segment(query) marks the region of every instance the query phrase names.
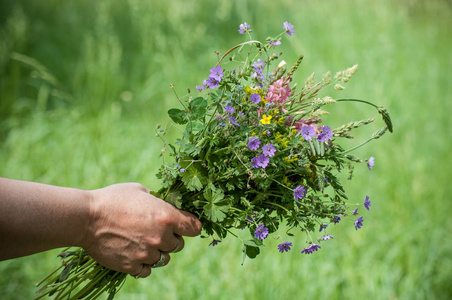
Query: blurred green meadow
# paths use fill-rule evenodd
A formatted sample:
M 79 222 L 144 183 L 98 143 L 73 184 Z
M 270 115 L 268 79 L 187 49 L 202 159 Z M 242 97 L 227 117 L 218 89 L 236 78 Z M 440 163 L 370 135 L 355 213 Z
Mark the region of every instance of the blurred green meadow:
M 147 279 L 128 279 L 116 299 L 452 299 L 452 190 L 451 186 L 452 164 L 452 85 L 449 80 L 452 67 L 452 2 L 448 0 L 361 1 L 357 0 L 313 1 L 138 1 L 95 1 L 18 0 L 0 2 L 0 176 L 92 190 L 118 182 L 136 181 L 156 190 L 160 183 L 154 176 L 161 163 L 160 152 L 163 145 L 154 135 L 156 124 L 168 124 L 167 110 L 178 105 L 169 85 L 174 84 L 178 95 L 197 94 L 195 86 L 201 83 L 217 60 L 214 50 L 223 52 L 246 38 L 237 32 L 239 25 L 245 21 L 251 25 L 254 38 L 261 40 L 280 32 L 284 21 L 292 22 L 296 34 L 283 39 L 284 58 L 290 66 L 301 52 L 305 57 L 296 78 L 301 84 L 314 70 L 319 76 L 329 70 L 334 73 L 358 63 L 360 68 L 344 90 L 334 96 L 362 98 L 387 107 L 393 119 L 394 132 L 356 151 L 355 155 L 364 158 L 375 156 L 375 166 L 370 172 L 364 164 L 355 169 L 353 180 L 344 184 L 351 203 L 362 203 L 368 194 L 372 202 L 371 210 L 364 212 L 364 227 L 356 232 L 351 218 L 329 229 L 335 239 L 322 243 L 322 250 L 310 255 L 299 254 L 307 238 L 302 234 L 289 239 L 295 246 L 289 253 L 280 254 L 275 246 L 287 237 L 269 239 L 260 256 L 241 265 L 241 242 L 232 238 L 214 247 L 209 247 L 210 240 L 187 238 L 185 250 L 173 256 L 169 266 L 157 270 Z M 58 249 L 31 256 L 0 262 L 0 299 L 32 299 L 35 289 L 34 284 L 59 264 Z M 342 103 L 331 107 L 328 122 L 336 125 L 377 115 L 372 109 L 358 105 Z M 360 129 L 352 143 L 363 141 L 383 123 L 379 118 L 374 127 Z M 175 130 L 167 139 L 172 140 L 179 134 Z

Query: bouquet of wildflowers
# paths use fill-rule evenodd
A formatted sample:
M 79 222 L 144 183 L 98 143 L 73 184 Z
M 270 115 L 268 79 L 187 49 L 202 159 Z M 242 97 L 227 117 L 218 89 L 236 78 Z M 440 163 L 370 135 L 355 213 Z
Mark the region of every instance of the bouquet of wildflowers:
M 358 208 L 347 205 L 348 199 L 338 176 L 343 170 L 352 170 L 355 163 L 365 163 L 370 170 L 375 162 L 373 157 L 364 160 L 350 154 L 352 150 L 380 137 L 387 131 L 393 132 L 389 113 L 382 107 L 360 99 L 334 99 L 322 93 L 327 86 L 340 91 L 356 72 L 357 64 L 332 76 L 329 71 L 317 82 L 313 73 L 302 85 L 293 83 L 293 75 L 301 64 L 303 55 L 288 68 L 278 51 L 284 35 L 292 36 L 295 32 L 291 23 L 284 22 L 282 33 L 263 42 L 252 40 L 250 26 L 246 23 L 240 25 L 238 33 L 249 35 L 249 40 L 233 47 L 218 58 L 218 64 L 211 69 L 207 79 L 196 88 L 200 95 L 179 97 L 180 107 L 170 109 L 168 113 L 173 122 L 164 128 L 157 126 L 156 134 L 165 142 L 162 151 L 163 163 L 157 175 L 162 181 L 162 188 L 153 194 L 181 209 L 197 214 L 203 224 L 204 237 L 212 238 L 211 245 L 215 246 L 229 235 L 239 238 L 243 243 L 243 257 L 256 258 L 267 237 L 283 229 L 289 237 L 296 230 L 308 236 L 308 245 L 298 245 L 282 240 L 277 249 L 282 253 L 290 251 L 292 247 L 299 247 L 304 255 L 321 249 L 320 243 L 334 237 L 326 233 L 328 224 L 339 223 L 342 218 L 353 215 L 356 230 L 363 226 L 363 216 L 358 216 Z M 93 299 L 106 290 L 112 298 L 125 279 L 125 274 L 111 271 L 100 266 L 80 250 L 63 252 L 63 256 L 70 257 L 61 275 L 47 278 L 44 294 L 50 291 L 62 298 L 70 294 L 71 285 L 87 278 L 89 282 L 75 298 L 86 297 Z M 322 122 L 322 116 L 327 115 L 326 106 L 351 101 L 374 106 L 386 125 L 364 142 L 350 149 L 343 149 L 339 143 L 341 138 L 351 138 L 351 130 L 373 122 L 374 117 L 332 128 Z M 171 127 L 178 127 L 182 134 L 172 145 L 162 138 Z M 372 204 L 366 195 L 363 206 L 368 210 Z M 168 162 L 164 159 L 169 154 L 173 158 Z M 314 234 L 321 234 L 317 239 L 312 239 Z

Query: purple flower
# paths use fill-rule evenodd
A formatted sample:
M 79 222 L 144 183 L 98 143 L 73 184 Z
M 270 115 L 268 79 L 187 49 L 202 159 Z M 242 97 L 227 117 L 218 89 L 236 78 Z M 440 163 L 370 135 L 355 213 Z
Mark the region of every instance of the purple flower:
M 263 154 L 267 156 L 267 157 L 271 157 L 275 155 L 276 150 L 272 143 L 269 143 L 264 146 L 263 146 L 262 150 L 263 148 Z
M 263 154 L 257 157 L 257 163 L 259 167 L 266 168 L 269 162 L 269 158 L 267 157 Z
M 253 67 L 256 71 L 257 69 L 261 70 L 265 67 L 265 63 L 262 59 L 258 59 L 257 61 L 252 64 Z
M 316 251 L 321 248 L 318 244 L 311 244 L 310 246 L 302 250 L 301 253 L 307 254 L 311 254 L 312 252 Z
M 253 103 L 257 104 L 261 101 L 261 97 L 258 93 L 254 93 L 250 95 L 250 99 Z
M 371 170 L 374 165 L 374 157 L 370 157 L 369 159 L 366 159 L 367 165 L 369 170 Z
M 253 223 L 255 218 L 259 217 L 257 216 L 259 215 L 255 212 L 253 212 L 253 217 L 249 216 L 247 216 L 247 220 L 249 223 Z
M 205 90 L 206 89 L 206 85 L 202 84 L 204 85 L 200 85 L 196 86 L 196 89 L 200 92 Z
M 238 32 L 241 34 L 243 34 L 248 31 L 251 32 L 250 27 L 250 25 L 245 22 L 242 24 L 240 24 Z
M 248 142 L 248 146 L 250 150 L 257 150 L 259 148 L 261 141 L 256 137 L 251 137 Z
M 286 22 L 283 23 L 283 28 L 286 33 L 290 36 L 291 36 L 296 32 L 293 29 L 294 26 L 290 23 Z
M 320 227 L 319 232 L 323 231 L 322 230 L 327 228 L 328 224 L 321 224 Z
M 355 224 L 355 228 L 356 230 L 360 229 L 363 225 L 363 217 L 361 216 L 353 223 Z
M 279 40 L 275 42 L 269 41 L 269 44 L 272 46 L 276 46 L 281 45 L 281 40 L 280 42 Z
M 227 105 L 224 109 L 227 113 L 231 114 L 235 112 L 235 111 L 234 107 L 233 107 L 229 105 Z
M 358 211 L 358 209 L 357 207 L 354 211 L 353 209 L 352 215 L 357 215 Z
M 251 167 L 256 168 L 260 167 L 259 166 L 257 157 L 253 157 L 255 158 L 252 158 L 251 163 Z
M 180 169 L 181 174 L 182 173 L 186 171 L 186 169 L 182 169 L 184 168 Z
M 334 224 L 336 224 L 340 222 L 341 218 L 338 216 L 337 215 L 334 219 Z
M 238 113 L 239 117 L 244 118 L 246 116 L 243 112 L 239 111 Z
M 261 224 L 256 229 L 254 233 L 254 237 L 257 239 L 261 239 L 262 240 L 266 238 L 267 238 L 268 234 L 268 228 Z
M 210 73 L 209 78 L 213 79 L 218 82 L 220 82 L 223 76 L 223 71 L 221 67 L 222 66 L 218 66 L 210 69 L 211 75 Z
M 300 185 L 301 186 L 296 187 L 293 192 L 295 200 L 297 200 L 297 201 L 301 199 L 306 195 L 306 191 L 305 187 Z
M 313 127 L 311 126 L 306 126 L 306 125 L 302 127 L 300 135 L 301 134 L 306 140 L 310 140 L 313 137 L 315 136 L 315 131 Z
M 284 242 L 280 244 L 279 243 L 278 248 L 280 253 L 288 252 L 291 248 L 290 248 L 292 245 L 292 243 L 288 242 Z
M 203 83 L 203 85 L 206 85 L 210 89 L 214 89 L 219 86 L 218 85 L 219 81 L 218 81 L 213 78 L 210 78 L 206 80 Z
M 369 196 L 366 195 L 366 197 L 364 202 L 364 206 L 369 212 L 370 205 L 371 207 L 371 202 L 369 200 Z
M 326 235 L 321 239 L 325 241 L 331 239 L 332 239 L 335 237 L 331 235 Z
M 215 246 L 222 241 L 220 240 L 214 240 L 208 245 L 211 246 Z
M 239 126 L 241 125 L 237 122 L 235 117 L 231 116 L 229 116 L 230 121 L 233 125 L 238 126 Z
M 259 82 L 263 82 L 265 80 L 266 76 L 262 71 L 261 69 L 257 68 L 255 68 L 255 71 L 256 72 L 252 73 L 251 77 L 252 79 L 256 79 Z
M 331 139 L 333 136 L 333 134 L 329 126 L 323 126 L 322 129 L 322 133 L 320 133 L 317 137 L 318 141 L 323 142 L 326 140 L 331 140 Z

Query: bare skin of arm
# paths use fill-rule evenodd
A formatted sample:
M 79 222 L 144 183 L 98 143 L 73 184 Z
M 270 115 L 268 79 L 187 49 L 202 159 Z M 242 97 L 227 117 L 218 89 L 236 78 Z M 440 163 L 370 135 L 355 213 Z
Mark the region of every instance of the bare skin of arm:
M 183 236 L 197 236 L 201 230 L 201 223 L 194 215 L 177 209 L 164 201 L 151 195 L 148 189 L 137 183 L 122 183 L 91 191 L 2 178 L 0 178 L 0 260 L 4 260 L 36 253 L 56 248 L 70 246 L 82 247 L 100 264 L 110 269 L 144 277 L 150 276 L 151 270 L 150 265 L 158 261 L 163 252 L 166 265 L 170 258 L 169 253 L 177 247 L 179 252 L 183 247 Z

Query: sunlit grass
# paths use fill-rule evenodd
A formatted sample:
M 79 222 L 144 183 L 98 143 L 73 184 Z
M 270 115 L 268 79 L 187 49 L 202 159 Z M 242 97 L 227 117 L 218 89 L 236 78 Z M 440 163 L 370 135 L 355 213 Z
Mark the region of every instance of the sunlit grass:
M 135 280 L 130 276 L 117 299 L 360 299 L 447 299 L 452 297 L 450 282 L 452 272 L 451 207 L 450 165 L 452 90 L 447 72 L 452 68 L 450 6 L 446 1 L 430 1 L 425 4 L 414 1 L 370 3 L 350 0 L 321 2 L 253 1 L 212 3 L 203 1 L 195 5 L 181 1 L 124 2 L 80 1 L 71 4 L 49 1 L 17 1 L 2 12 L 0 55 L 0 176 L 91 189 L 118 182 L 138 181 L 155 190 L 160 186 L 154 175 L 162 161 L 158 157 L 162 144 L 154 135 L 155 125 L 169 122 L 165 111 L 178 104 L 168 85 L 173 82 L 179 95 L 183 95 L 203 80 L 216 60 L 213 50 L 223 51 L 244 39 L 237 33 L 238 25 L 244 21 L 250 23 L 257 38 L 261 39 L 280 31 L 284 20 L 294 23 L 296 36 L 282 41 L 286 44 L 284 58 L 290 65 L 301 52 L 305 57 L 296 80 L 302 83 L 313 70 L 320 76 L 328 70 L 335 72 L 357 63 L 361 66 L 344 91 L 334 96 L 364 98 L 388 107 L 393 119 L 395 132 L 354 153 L 363 158 L 376 157 L 375 169 L 356 168 L 354 180 L 345 184 L 351 203 L 362 203 L 366 194 L 371 197 L 372 205 L 370 213 L 361 208 L 365 226 L 356 232 L 351 219 L 329 228 L 335 239 L 322 243 L 322 249 L 311 255 L 300 255 L 307 236 L 302 234 L 290 239 L 296 247 L 285 255 L 277 252 L 276 245 L 287 238 L 282 232 L 280 240 L 270 239 L 259 257 L 241 264 L 241 243 L 230 238 L 216 247 L 208 247 L 210 241 L 199 238 L 189 238 L 183 252 L 173 256 L 170 266 L 154 271 L 147 280 Z M 2 299 L 30 299 L 35 291 L 34 284 L 58 264 L 55 251 L 0 263 L 0 294 Z M 329 120 L 336 124 L 376 116 L 376 124 L 358 132 L 351 144 L 364 140 L 382 124 L 377 113 L 366 107 L 342 103 L 331 107 Z M 60 82 L 54 86 L 34 68 L 20 61 L 7 59 L 13 51 L 37 60 Z M 175 128 L 168 138 L 173 140 L 179 133 Z

